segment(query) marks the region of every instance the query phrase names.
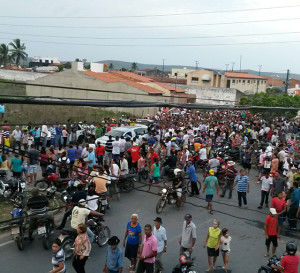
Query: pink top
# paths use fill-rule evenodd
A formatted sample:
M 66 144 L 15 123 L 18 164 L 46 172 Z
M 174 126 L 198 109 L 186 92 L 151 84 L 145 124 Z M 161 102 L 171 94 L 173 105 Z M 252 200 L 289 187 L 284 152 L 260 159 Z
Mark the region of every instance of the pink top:
M 62 132 L 62 136 L 65 137 L 69 136 L 68 135 L 68 132 L 64 129 Z
M 75 254 L 80 255 L 89 256 L 91 249 L 91 245 L 89 241 L 89 239 L 87 233 L 81 233 L 80 235 L 79 233 L 75 240 L 75 248 L 74 250 Z
M 144 236 L 143 249 L 141 257 L 146 256 L 153 254 L 153 252 L 157 252 L 157 240 L 155 236 L 153 235 L 152 235 L 149 237 L 148 238 L 145 234 Z M 155 261 L 155 257 L 151 258 L 148 258 L 143 261 L 149 263 L 154 263 Z
M 141 157 L 140 158 L 138 161 L 138 169 L 143 169 L 145 166 L 145 159 Z

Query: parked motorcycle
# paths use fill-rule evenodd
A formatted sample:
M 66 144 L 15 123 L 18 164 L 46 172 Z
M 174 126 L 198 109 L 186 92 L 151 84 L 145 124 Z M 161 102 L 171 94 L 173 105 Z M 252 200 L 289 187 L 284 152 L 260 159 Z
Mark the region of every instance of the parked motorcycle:
M 70 200 L 72 196 L 77 190 L 78 185 L 82 184 L 84 185 L 88 183 L 88 182 L 85 183 L 80 180 L 81 179 L 75 178 L 77 179 L 72 179 L 68 181 L 68 184 L 66 188 L 62 191 L 61 195 L 61 199 L 64 203 L 68 203 Z
M 110 231 L 109 227 L 102 223 L 104 220 L 103 218 L 95 216 L 91 216 L 86 222 L 87 227 L 91 229 L 95 236 L 94 237 L 94 242 L 98 244 L 99 247 L 106 245 L 110 237 Z M 75 238 L 77 237 L 77 233 L 75 229 L 63 229 L 59 238 L 61 240 L 62 244 L 62 249 L 64 250 L 65 254 L 65 259 L 68 259 L 72 257 L 74 248 L 75 246 Z
M 9 199 L 13 202 L 14 207 L 23 208 L 25 208 L 24 207 L 26 203 L 26 195 L 24 192 L 24 190 L 26 186 L 26 180 L 15 177 L 9 180 L 6 180 L 6 171 L 5 173 L 1 171 L 0 172 L 0 196 L 2 196 Z
M 36 219 L 35 227 L 37 230 L 38 237 L 41 238 L 44 249 L 48 250 L 50 246 L 50 242 L 49 241 L 50 235 L 54 228 L 53 229 L 52 221 L 43 217 L 40 217 L 37 221 Z
M 127 192 L 125 193 L 131 192 L 134 188 L 134 182 L 136 182 L 136 175 L 134 174 L 126 174 L 128 175 L 123 175 L 119 177 L 118 182 L 117 184 L 121 192 Z
M 22 251 L 24 248 L 24 236 L 28 227 L 28 216 L 26 211 L 20 208 L 14 208 L 11 212 L 11 216 L 12 218 L 10 223 L 11 227 L 11 234 L 12 238 L 16 243 L 19 250 Z
M 267 266 L 261 266 L 258 271 L 258 273 L 270 273 L 281 272 L 277 270 L 272 268 L 271 265 L 275 265 L 278 266 L 280 265 L 280 261 L 282 257 L 280 258 L 278 258 L 278 257 L 274 255 L 275 256 L 273 256 L 268 259 L 268 263 Z
M 162 192 L 162 194 L 156 205 L 156 210 L 157 214 L 163 213 L 162 212 L 163 210 L 167 204 L 171 204 L 170 205 L 174 204 L 178 207 L 182 206 L 186 200 L 186 191 L 183 189 L 182 191 L 181 202 L 178 200 L 176 190 L 172 184 L 170 184 L 164 183 L 164 187 L 161 192 Z
M 196 273 L 198 272 L 193 269 L 192 268 L 194 265 L 194 259 L 196 258 L 191 258 L 191 256 L 189 252 L 185 252 L 184 254 L 180 255 L 179 260 L 179 264 L 173 268 L 172 273 Z
M 43 173 L 43 179 L 39 180 L 36 181 L 34 185 L 36 188 L 37 186 L 40 191 L 44 191 L 48 188 L 52 186 L 55 186 L 57 190 L 61 192 L 65 190 L 68 185 L 68 182 L 72 179 L 70 178 L 59 178 L 57 174 L 55 173 Z

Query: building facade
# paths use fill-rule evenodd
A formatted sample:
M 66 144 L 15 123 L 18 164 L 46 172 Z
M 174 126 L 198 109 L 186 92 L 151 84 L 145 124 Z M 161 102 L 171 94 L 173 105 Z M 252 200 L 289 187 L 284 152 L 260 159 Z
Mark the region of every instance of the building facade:
M 226 86 L 226 80 L 224 74 L 219 71 L 210 70 L 206 69 L 199 69 L 201 70 L 196 70 L 192 71 L 187 74 L 187 85 L 192 85 L 204 87 L 216 87 L 225 88 Z
M 268 78 L 255 75 L 242 72 L 227 72 L 225 73 L 226 79 L 226 87 L 229 88 L 234 88 L 246 94 L 253 94 L 262 92 L 266 92 L 267 84 L 267 79 Z
M 186 79 L 188 77 L 188 73 L 194 71 L 194 69 L 180 68 L 172 68 L 171 74 L 169 74 L 170 79 L 171 78 Z

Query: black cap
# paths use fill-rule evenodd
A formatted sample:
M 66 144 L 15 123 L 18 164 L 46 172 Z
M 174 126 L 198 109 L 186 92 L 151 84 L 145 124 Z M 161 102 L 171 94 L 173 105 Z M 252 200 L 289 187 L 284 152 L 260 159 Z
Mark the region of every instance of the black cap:
M 188 213 L 187 213 L 184 218 L 185 220 L 192 219 L 192 215 Z
M 159 217 L 155 217 L 157 218 L 153 220 L 160 223 L 162 223 L 162 219 Z
M 111 245 L 118 245 L 120 241 L 120 240 L 117 236 L 113 236 L 108 240 L 108 244 Z

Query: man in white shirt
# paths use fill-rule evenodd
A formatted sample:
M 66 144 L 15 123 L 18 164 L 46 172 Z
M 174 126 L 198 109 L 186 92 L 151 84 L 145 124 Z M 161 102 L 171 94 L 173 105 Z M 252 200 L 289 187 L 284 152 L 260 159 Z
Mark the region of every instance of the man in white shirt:
M 42 141 L 42 147 L 46 147 L 48 134 L 48 130 L 47 125 L 42 125 L 41 135 Z
M 114 158 L 117 164 L 119 162 L 120 150 L 120 144 L 119 137 L 117 136 L 115 141 L 112 142 L 113 149 L 112 152 L 112 158 Z
M 201 146 L 200 152 L 199 150 L 200 159 L 203 160 L 207 160 L 207 151 L 206 146 L 207 145 L 203 144 Z
M 125 159 L 123 154 L 121 154 L 120 157 L 120 169 L 122 177 L 124 174 L 124 176 L 128 174 L 129 173 L 128 166 L 128 161 Z
M 120 142 L 120 154 L 124 154 L 125 150 L 126 139 L 125 141 L 124 136 L 121 136 L 121 138 L 119 142 Z
M 162 263 L 161 258 L 163 252 L 166 252 L 167 248 L 167 237 L 165 228 L 162 225 L 161 227 L 162 221 L 163 220 L 159 217 L 156 217 L 156 219 L 154 219 L 153 235 L 156 237 L 157 241 L 157 255 L 155 259 L 155 267 L 154 272 L 163 272 L 164 270 Z
M 15 153 L 15 146 L 18 145 L 19 152 L 21 149 L 21 144 L 22 132 L 19 127 L 20 126 L 16 126 L 15 130 L 12 132 L 11 137 L 13 137 L 13 138 L 15 142 L 13 146 L 13 149 Z

